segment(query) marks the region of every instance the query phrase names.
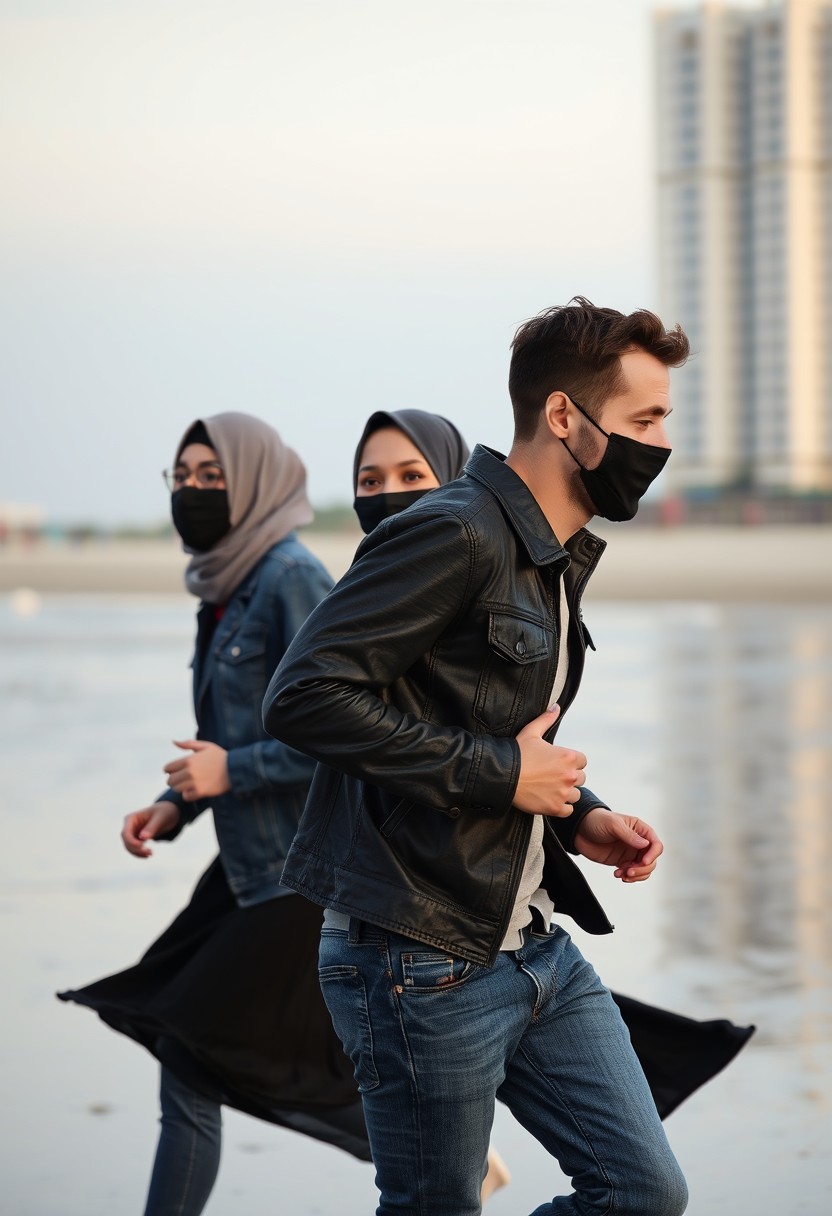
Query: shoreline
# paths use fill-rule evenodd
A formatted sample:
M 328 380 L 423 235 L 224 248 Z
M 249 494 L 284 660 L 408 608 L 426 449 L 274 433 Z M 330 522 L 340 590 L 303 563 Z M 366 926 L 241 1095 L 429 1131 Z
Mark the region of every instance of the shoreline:
M 591 580 L 589 596 L 592 600 L 764 601 L 787 603 L 832 603 L 832 526 L 735 528 L 729 527 L 634 528 L 608 525 L 592 529 L 611 542 Z M 187 559 L 176 541 L 136 541 L 89 542 L 81 545 L 10 544 L 0 548 L 0 594 L 29 591 L 39 594 L 178 594 L 184 590 L 183 573 Z M 301 537 L 337 580 L 347 570 L 361 533 L 320 533 L 303 531 Z

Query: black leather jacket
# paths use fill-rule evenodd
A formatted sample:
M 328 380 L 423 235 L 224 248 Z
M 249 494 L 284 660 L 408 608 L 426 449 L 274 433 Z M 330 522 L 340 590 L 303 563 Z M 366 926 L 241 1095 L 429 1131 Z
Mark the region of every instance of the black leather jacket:
M 478 445 L 460 479 L 434 491 L 375 529 L 362 543 L 350 570 L 301 627 L 272 679 L 264 702 L 264 722 L 269 733 L 320 761 L 282 881 L 315 902 L 434 945 L 477 963 L 491 964 L 497 956 L 513 908 L 531 832 L 532 816 L 511 807 L 519 773 L 518 731 L 547 708 L 554 680 L 558 646 L 559 576 L 563 572 L 569 605 L 568 675 L 555 732 L 579 686 L 588 636 L 580 616 L 580 597 L 605 543 L 583 529 L 562 547 L 524 482 L 493 451 Z M 578 867 L 567 854 L 583 814 L 604 803 L 585 788 L 570 818 L 546 818 L 544 883 L 559 912 L 570 914 L 587 932 L 606 933 L 613 929 Z

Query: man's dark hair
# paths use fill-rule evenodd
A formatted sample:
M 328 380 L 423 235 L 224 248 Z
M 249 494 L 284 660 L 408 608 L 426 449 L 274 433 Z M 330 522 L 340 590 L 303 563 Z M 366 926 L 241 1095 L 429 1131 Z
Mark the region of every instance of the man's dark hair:
M 670 368 L 683 364 L 689 353 L 689 340 L 679 325 L 669 332 L 655 313 L 642 309 L 627 315 L 610 308 L 599 308 L 583 297 L 576 296 L 566 305 L 545 310 L 519 327 L 513 339 L 509 378 L 509 390 L 515 418 L 515 437 L 523 442 L 534 437 L 545 402 L 552 392 L 562 391 L 577 401 L 597 421 L 603 404 L 611 397 L 627 389 L 620 359 L 623 353 L 634 348 L 643 349 Z

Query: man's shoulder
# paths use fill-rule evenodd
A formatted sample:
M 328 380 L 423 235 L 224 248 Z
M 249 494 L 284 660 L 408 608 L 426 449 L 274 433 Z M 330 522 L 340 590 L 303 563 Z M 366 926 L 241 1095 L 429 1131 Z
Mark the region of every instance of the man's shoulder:
M 466 475 L 462 476 L 440 487 L 430 491 L 415 505 L 424 509 L 446 512 L 461 519 L 466 520 L 475 518 L 484 511 L 498 507 L 494 494 L 488 487 L 475 479 Z
M 420 535 L 431 535 L 433 544 L 444 541 L 451 544 L 466 537 L 470 540 L 481 540 L 483 536 L 493 536 L 499 532 L 499 521 L 503 519 L 498 502 L 488 488 L 471 478 L 463 477 L 430 491 L 406 510 L 382 522 L 362 543 L 362 550 L 399 537 L 414 540 Z

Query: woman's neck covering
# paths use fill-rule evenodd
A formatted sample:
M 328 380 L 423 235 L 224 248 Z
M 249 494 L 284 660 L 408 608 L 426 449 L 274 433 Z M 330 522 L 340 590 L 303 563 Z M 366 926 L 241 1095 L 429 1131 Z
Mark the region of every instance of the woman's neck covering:
M 224 471 L 229 501 L 231 528 L 208 552 L 197 552 L 182 545 L 192 556 L 184 574 L 187 590 L 208 603 L 225 604 L 238 586 L 271 547 L 297 527 L 312 522 L 313 512 L 306 495 L 306 470 L 300 458 L 293 449 L 284 444 L 275 429 L 265 422 L 243 412 L 224 412 L 195 422 L 189 427 L 177 449 L 177 458 L 192 439 L 195 427 L 203 427 Z
M 353 474 L 353 488 L 357 490 L 361 455 L 367 439 L 376 431 L 391 426 L 398 428 L 410 439 L 423 456 L 442 485 L 460 476 L 469 455 L 469 450 L 462 436 L 453 424 L 441 416 L 417 409 L 404 409 L 395 411 L 378 411 L 370 417 L 364 429 L 355 454 Z

